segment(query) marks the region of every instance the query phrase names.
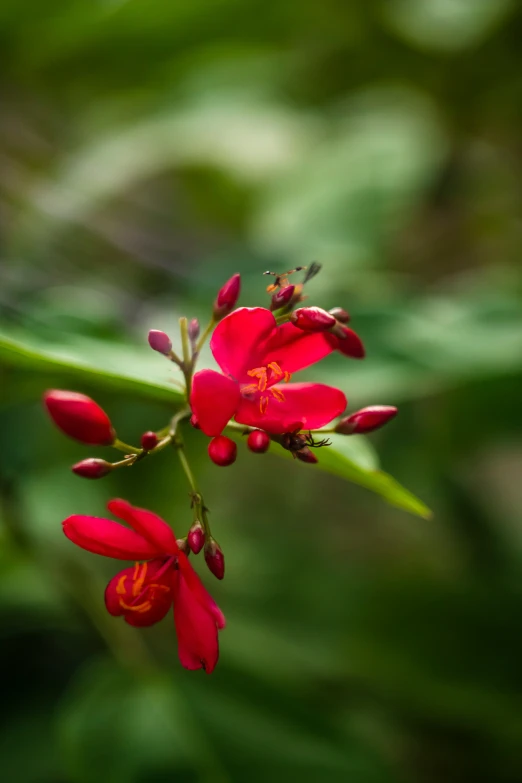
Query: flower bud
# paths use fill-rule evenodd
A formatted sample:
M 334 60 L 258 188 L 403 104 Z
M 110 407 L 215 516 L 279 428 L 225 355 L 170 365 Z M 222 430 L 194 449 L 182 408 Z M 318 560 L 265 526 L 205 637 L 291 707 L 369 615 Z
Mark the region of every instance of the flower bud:
M 294 325 L 306 332 L 321 332 L 329 329 L 336 324 L 336 320 L 334 316 L 322 309 L 317 307 L 300 308 L 294 311 L 291 316 L 291 320 Z
M 89 458 L 79 462 L 72 466 L 72 472 L 79 476 L 90 479 L 97 479 L 105 476 L 112 471 L 112 465 L 105 460 L 96 458 Z
M 49 390 L 44 395 L 44 403 L 53 421 L 66 435 L 79 441 L 91 445 L 109 445 L 113 443 L 116 436 L 108 416 L 99 405 L 87 396 L 76 392 L 56 390 Z
M 235 274 L 225 283 L 219 291 L 214 304 L 213 313 L 215 319 L 219 320 L 231 312 L 234 308 L 239 297 L 241 281 L 240 278 L 240 274 Z
M 250 432 L 247 439 L 247 445 L 250 450 L 255 453 L 265 453 L 269 449 L 270 443 L 270 437 L 264 430 L 255 430 Z
M 156 351 L 166 356 L 169 355 L 172 349 L 172 342 L 165 332 L 158 330 L 150 330 L 148 334 L 148 341 L 151 348 Z
M 190 422 L 191 426 L 197 429 L 200 429 L 200 427 L 196 414 L 192 414 L 190 418 Z
M 280 289 L 273 294 L 271 301 L 270 310 L 274 311 L 287 305 L 292 299 L 294 295 L 295 289 L 295 285 L 289 285 Z
M 237 454 L 237 444 L 229 438 L 223 435 L 219 435 L 211 440 L 208 447 L 208 452 L 211 459 L 216 465 L 223 466 L 228 466 L 235 462 Z
M 335 427 L 336 432 L 347 435 L 354 434 L 368 433 L 380 428 L 396 416 L 398 412 L 397 408 L 392 406 L 377 405 L 364 408 L 347 417 L 341 419 Z
M 297 451 L 293 452 L 298 459 L 302 461 L 307 463 L 314 464 L 318 462 L 318 459 L 308 446 L 306 446 Z
M 200 334 L 200 325 L 198 319 L 195 318 L 190 320 L 188 327 L 188 332 L 189 338 L 193 343 L 197 340 Z
M 188 555 L 190 554 L 190 549 L 188 543 L 187 538 L 179 538 L 181 539 L 176 539 L 176 546 L 177 544 L 179 550 L 184 553 Z
M 205 534 L 202 526 L 198 519 L 193 524 L 188 533 L 187 540 L 190 548 L 194 554 L 198 554 L 201 550 L 205 542 Z
M 155 448 L 159 441 L 158 437 L 156 433 L 152 431 L 146 431 L 141 437 L 141 445 L 143 449 L 149 451 Z
M 352 358 L 361 359 L 365 357 L 365 348 L 359 336 L 350 328 L 340 323 L 336 323 L 335 327 L 332 330 L 332 334 L 338 338 L 335 342 L 336 348 L 343 354 Z
M 223 552 L 215 540 L 212 537 L 205 546 L 204 555 L 207 566 L 212 573 L 220 580 L 224 578 L 225 564 Z
M 347 311 L 340 307 L 336 307 L 329 310 L 329 313 L 335 317 L 337 321 L 344 324 L 349 322 L 351 320 L 351 316 Z

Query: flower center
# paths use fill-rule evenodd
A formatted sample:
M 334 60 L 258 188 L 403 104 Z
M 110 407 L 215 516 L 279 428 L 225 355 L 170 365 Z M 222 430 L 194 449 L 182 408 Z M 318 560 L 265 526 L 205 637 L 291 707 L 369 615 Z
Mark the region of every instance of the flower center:
M 131 591 L 132 602 L 128 603 L 124 600 L 124 596 L 127 597 L 127 589 L 125 585 L 128 575 L 121 576 L 116 587 L 116 593 L 120 596 L 119 603 L 122 608 L 128 611 L 135 611 L 139 613 L 144 613 L 148 611 L 152 608 L 152 603 L 160 592 L 169 592 L 170 588 L 166 585 L 155 583 L 150 583 L 144 586 L 145 581 L 148 568 L 148 562 L 142 564 L 136 563 L 133 574 L 131 578 L 132 582 Z M 144 597 L 148 594 L 148 598 Z
M 250 395 L 260 393 L 259 402 L 260 410 L 263 415 L 266 412 L 270 396 L 279 402 L 283 402 L 285 399 L 284 393 L 279 389 L 270 387 L 282 380 L 285 384 L 290 381 L 291 375 L 288 371 L 283 371 L 277 362 L 270 362 L 268 365 L 251 369 L 247 373 L 248 377 L 257 378 L 257 382 L 243 386 L 240 392 L 244 395 Z

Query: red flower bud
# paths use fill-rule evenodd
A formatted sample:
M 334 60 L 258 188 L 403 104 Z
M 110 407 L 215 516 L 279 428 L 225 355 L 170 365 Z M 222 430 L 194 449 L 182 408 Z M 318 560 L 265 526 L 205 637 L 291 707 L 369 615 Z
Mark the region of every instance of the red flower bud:
M 190 422 L 191 426 L 192 426 L 197 429 L 200 429 L 200 426 L 196 415 L 194 414 L 191 415 Z
M 188 327 L 188 334 L 191 341 L 196 341 L 200 334 L 200 325 L 198 319 L 195 318 L 190 320 Z
M 72 472 L 79 476 L 90 479 L 96 479 L 101 478 L 110 473 L 112 469 L 112 464 L 102 459 L 94 458 L 88 458 L 72 466 Z
M 265 453 L 269 449 L 270 443 L 270 437 L 264 430 L 253 430 L 248 436 L 247 441 L 247 445 L 250 450 L 255 453 Z
M 240 278 L 240 274 L 235 274 L 225 283 L 219 291 L 214 304 L 213 314 L 215 319 L 218 320 L 222 318 L 233 310 L 239 297 L 241 281 Z
M 190 529 L 187 536 L 188 544 L 190 548 L 194 554 L 198 554 L 201 550 L 205 542 L 205 534 L 202 526 L 200 522 L 196 520 Z
M 298 459 L 302 461 L 307 463 L 314 464 L 318 462 L 318 459 L 308 446 L 306 446 L 297 451 L 293 452 Z
M 366 433 L 371 432 L 383 426 L 389 421 L 396 416 L 398 412 L 397 408 L 392 406 L 377 405 L 367 407 L 358 411 L 351 415 L 340 420 L 336 426 L 334 431 L 345 435 Z
M 347 311 L 340 307 L 336 307 L 329 310 L 329 313 L 335 317 L 338 322 L 342 323 L 347 323 L 351 320 L 351 316 Z
M 295 289 L 295 285 L 289 285 L 280 289 L 273 294 L 271 301 L 270 310 L 274 311 L 287 305 L 292 299 L 294 295 Z
M 343 354 L 352 358 L 361 359 L 365 357 L 365 348 L 359 336 L 350 328 L 338 323 L 333 327 L 332 332 L 338 339 L 336 342 L 336 348 Z
M 208 452 L 211 459 L 216 465 L 223 466 L 228 466 L 235 462 L 237 454 L 237 447 L 236 443 L 226 436 L 220 435 L 211 440 L 208 447 Z
M 334 316 L 322 309 L 317 307 L 307 307 L 297 309 L 292 313 L 291 318 L 293 324 L 304 331 L 311 332 L 321 332 L 329 329 L 336 324 L 336 320 Z
M 156 351 L 164 355 L 168 356 L 172 349 L 172 342 L 165 332 L 158 330 L 150 330 L 148 334 L 148 341 L 151 348 Z
M 212 537 L 205 546 L 204 555 L 207 566 L 212 573 L 220 580 L 224 578 L 225 564 L 223 552 L 215 540 Z
M 158 437 L 156 433 L 152 431 L 146 431 L 141 437 L 141 444 L 142 448 L 148 451 L 155 448 L 159 441 Z
M 187 538 L 183 538 L 179 539 L 176 539 L 176 546 L 177 544 L 179 550 L 187 555 L 190 554 L 190 549 L 187 540 Z
M 50 390 L 44 394 L 44 403 L 48 412 L 56 425 L 67 435 L 81 442 L 92 445 L 111 445 L 115 439 L 115 434 L 108 416 L 99 405 L 86 395 L 70 391 Z

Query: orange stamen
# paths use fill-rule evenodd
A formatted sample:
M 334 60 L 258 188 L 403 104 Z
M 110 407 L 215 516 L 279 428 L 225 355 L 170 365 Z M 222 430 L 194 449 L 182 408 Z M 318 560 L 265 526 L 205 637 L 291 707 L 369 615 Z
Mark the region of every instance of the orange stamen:
M 287 371 L 285 371 L 284 374 L 284 382 L 287 383 L 289 382 L 291 378 L 291 374 Z
M 118 581 L 116 588 L 116 593 L 120 595 L 125 595 L 126 591 L 124 584 L 127 578 L 127 575 L 122 575 Z
M 265 414 L 267 409 L 268 405 L 269 398 L 266 396 L 261 396 L 260 401 L 260 406 L 259 404 L 261 414 Z
M 141 575 L 138 576 L 139 570 L 139 564 L 136 564 L 138 568 L 135 571 L 133 579 L 134 579 L 132 590 L 133 597 L 137 597 L 141 593 L 145 579 L 148 567 L 148 565 L 145 561 L 142 566 Z
M 285 396 L 283 392 L 275 387 L 274 387 L 269 390 L 269 391 L 278 402 L 284 402 L 285 400 Z

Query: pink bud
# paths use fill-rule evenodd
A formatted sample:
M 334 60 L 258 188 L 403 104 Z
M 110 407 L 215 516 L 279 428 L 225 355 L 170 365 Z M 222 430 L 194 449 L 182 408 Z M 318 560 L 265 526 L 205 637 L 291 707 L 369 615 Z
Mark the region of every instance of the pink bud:
M 271 301 L 270 310 L 274 311 L 287 305 L 292 299 L 294 295 L 295 289 L 295 285 L 289 285 L 280 289 L 273 294 Z
M 340 307 L 336 307 L 329 310 L 329 313 L 335 317 L 338 322 L 342 323 L 348 323 L 351 319 L 350 314 L 344 309 Z
M 148 341 L 151 348 L 156 351 L 164 355 L 168 356 L 172 349 L 172 342 L 165 332 L 158 330 L 150 330 L 148 334 Z
M 360 338 L 352 329 L 341 324 L 337 323 L 331 333 L 338 338 L 335 342 L 336 348 L 343 354 L 352 358 L 361 359 L 365 357 L 365 348 Z
M 211 459 L 216 465 L 223 466 L 229 466 L 235 462 L 237 454 L 237 447 L 236 443 L 226 436 L 220 435 L 211 440 L 208 447 L 208 452 Z
M 202 526 L 200 522 L 196 520 L 190 529 L 187 536 L 188 544 L 190 548 L 194 554 L 198 554 L 201 550 L 205 542 L 205 534 Z
M 141 437 L 141 445 L 143 449 L 149 451 L 155 448 L 159 441 L 158 437 L 156 433 L 152 431 L 146 431 Z
M 269 449 L 270 443 L 270 437 L 264 430 L 253 430 L 248 436 L 247 441 L 247 445 L 250 450 L 255 453 L 265 453 Z
M 200 332 L 200 325 L 198 319 L 195 318 L 190 320 L 188 327 L 188 333 L 190 340 L 194 342 L 198 339 Z
M 109 418 L 100 406 L 87 396 L 76 392 L 56 390 L 49 390 L 44 395 L 43 400 L 48 412 L 56 425 L 68 436 L 89 445 L 111 445 L 115 439 L 115 434 Z
M 298 308 L 292 313 L 291 318 L 293 324 L 304 331 L 311 332 L 321 332 L 329 329 L 336 324 L 336 320 L 334 316 L 322 309 L 317 307 Z
M 295 456 L 300 460 L 307 463 L 314 464 L 318 462 L 318 459 L 307 445 L 299 450 L 294 452 Z
M 212 537 L 205 546 L 204 555 L 206 563 L 210 571 L 220 580 L 224 578 L 225 564 L 223 552 L 215 540 Z
M 182 538 L 180 539 L 176 539 L 176 546 L 177 544 L 179 550 L 184 553 L 188 555 L 190 554 L 190 549 L 187 540 L 187 538 Z
M 235 274 L 225 283 L 219 291 L 214 304 L 213 314 L 215 319 L 218 320 L 230 313 L 234 308 L 239 297 L 241 283 L 240 274 Z
M 200 426 L 196 415 L 194 414 L 191 415 L 190 422 L 191 426 L 192 426 L 197 429 L 200 429 Z
M 94 458 L 88 458 L 72 466 L 72 472 L 79 476 L 90 479 L 96 479 L 101 478 L 110 473 L 112 469 L 112 464 L 102 459 Z
M 336 425 L 335 430 L 343 435 L 349 435 L 360 434 L 364 432 L 372 432 L 382 427 L 397 415 L 398 411 L 391 405 L 371 405 L 367 408 L 364 408 L 343 419 Z
M 335 431 L 345 435 L 366 433 L 371 432 L 383 426 L 397 415 L 398 411 L 397 408 L 392 406 L 377 405 L 364 408 L 347 417 L 341 419 L 335 427 Z

